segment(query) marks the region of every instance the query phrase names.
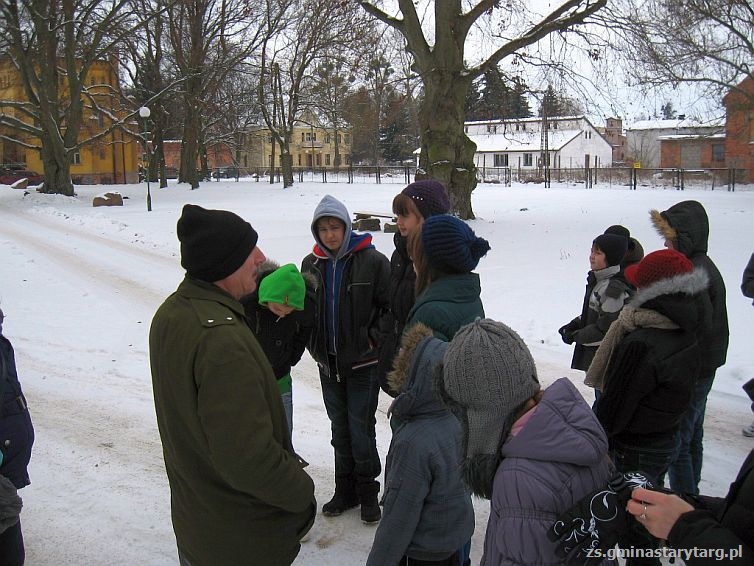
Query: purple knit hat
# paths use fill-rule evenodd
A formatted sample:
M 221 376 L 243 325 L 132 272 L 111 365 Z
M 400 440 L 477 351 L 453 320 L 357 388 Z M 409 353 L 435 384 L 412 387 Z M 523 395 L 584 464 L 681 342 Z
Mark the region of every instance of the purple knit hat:
M 449 213 L 450 207 L 450 203 L 445 188 L 440 182 L 430 179 L 415 182 L 408 185 L 401 193 L 411 198 L 420 213 L 425 220 L 434 215 Z

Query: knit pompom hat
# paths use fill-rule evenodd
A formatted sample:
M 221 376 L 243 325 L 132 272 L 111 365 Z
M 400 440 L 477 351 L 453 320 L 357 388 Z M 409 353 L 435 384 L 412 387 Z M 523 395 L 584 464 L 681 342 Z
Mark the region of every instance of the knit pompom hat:
M 232 274 L 247 260 L 257 243 L 258 237 L 257 233 L 248 222 L 232 212 L 221 210 L 209 210 L 196 205 L 186 204 L 177 223 L 177 235 L 181 245 L 181 264 L 189 276 L 208 282 L 220 281 Z
M 460 418 L 464 432 L 464 445 L 465 453 L 464 476 L 467 483 L 477 495 L 489 497 L 494 473 L 500 460 L 500 448 L 507 438 L 519 408 L 540 390 L 535 364 L 529 350 L 519 335 L 505 324 L 489 319 L 479 319 L 459 329 L 450 343 L 444 356 L 444 369 L 439 385 L 439 390 L 455 415 Z
M 658 281 L 671 278 L 675 276 L 690 273 L 694 270 L 694 265 L 685 255 L 675 250 L 667 249 L 663 249 L 651 253 L 647 255 L 638 263 L 627 267 L 625 271 L 625 277 L 631 284 L 638 288 L 646 287 Z
M 435 215 L 448 213 L 450 209 L 450 203 L 444 186 L 436 180 L 428 179 L 412 183 L 402 190 L 402 194 L 408 197 L 412 200 L 422 216 L 425 220 Z
M 306 290 L 303 277 L 296 266 L 291 263 L 282 266 L 265 276 L 259 284 L 258 297 L 259 304 L 279 303 L 285 306 L 289 306 L 297 310 L 303 310 Z
M 421 236 L 423 248 L 429 265 L 451 273 L 468 273 L 475 269 L 480 259 L 491 249 L 487 240 L 476 236 L 472 229 L 463 221 L 451 215 L 443 214 L 430 217 L 423 223 Z
M 611 233 L 606 233 L 598 236 L 594 239 L 593 244 L 595 246 L 605 254 L 606 260 L 609 266 L 615 266 L 620 264 L 626 254 L 628 247 L 628 240 L 625 236 Z

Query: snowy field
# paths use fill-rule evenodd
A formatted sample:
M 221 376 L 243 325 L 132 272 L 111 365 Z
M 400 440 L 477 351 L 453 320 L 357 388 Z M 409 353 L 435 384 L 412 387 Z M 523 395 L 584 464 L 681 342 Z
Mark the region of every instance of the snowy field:
M 303 183 L 284 190 L 279 185 L 243 180 L 206 183 L 193 192 L 185 184 L 152 190 L 153 212 L 145 211 L 146 185 L 78 186 L 76 198 L 30 193 L 0 185 L 0 303 L 7 316 L 2 330 L 15 346 L 20 377 L 27 396 L 37 434 L 30 470 L 32 485 L 24 489 L 22 519 L 29 565 L 161 565 L 178 564 L 169 510 L 169 493 L 154 414 L 146 337 L 153 312 L 182 279 L 175 225 L 184 203 L 232 210 L 249 220 L 260 234 L 259 246 L 271 260 L 298 263 L 312 249 L 311 212 L 327 192 L 342 200 L 351 211 L 389 212 L 393 196 L 404 187 L 396 184 L 365 185 Z M 610 224 L 625 224 L 648 252 L 663 246 L 650 224 L 648 211 L 688 199 L 701 200 L 711 219 L 710 253 L 727 283 L 731 337 L 728 362 L 719 372 L 708 405 L 702 493 L 723 496 L 754 440 L 740 434 L 753 417 L 741 386 L 754 372 L 754 307 L 739 291 L 741 274 L 754 248 L 754 187 L 739 187 L 736 192 L 613 187 L 587 190 L 582 186 L 480 185 L 473 194 L 474 230 L 491 242 L 492 250 L 479 264 L 486 313 L 518 330 L 533 352 L 543 384 L 565 375 L 572 379 L 591 403 L 591 391 L 582 385 L 583 374 L 569 369 L 572 348 L 562 343 L 556 329 L 580 312 L 591 241 Z M 328 422 L 321 398 L 315 365 L 307 355 L 294 370 L 294 445 L 308 462 L 320 506 L 333 491 L 333 459 Z M 361 524 L 357 509 L 336 518 L 317 517 L 310 540 L 303 545 L 296 565 L 364 564 L 376 528 Z M 383 393 L 378 414 L 378 447 L 383 460 L 389 446 L 388 399 Z M 475 564 L 480 557 L 488 511 L 487 501 L 476 501 L 477 521 L 472 553 Z M 92 197 L 107 191 L 118 191 L 126 198 L 124 207 L 91 208 Z M 393 252 L 392 234 L 374 233 L 375 246 L 388 256 Z

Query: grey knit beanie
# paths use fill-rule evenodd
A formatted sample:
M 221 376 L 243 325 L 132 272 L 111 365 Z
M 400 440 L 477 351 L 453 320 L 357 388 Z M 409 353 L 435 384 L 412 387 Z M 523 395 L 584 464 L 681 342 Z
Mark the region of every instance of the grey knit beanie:
M 534 361 L 526 345 L 517 333 L 503 323 L 488 319 L 479 319 L 459 329 L 450 343 L 444 357 L 444 368 L 441 385 L 442 395 L 452 407 L 456 405 L 454 413 L 462 419 L 467 463 L 481 456 L 489 456 L 491 461 L 496 462 L 502 445 L 509 433 L 516 409 L 540 390 Z M 494 468 L 485 473 L 494 473 Z

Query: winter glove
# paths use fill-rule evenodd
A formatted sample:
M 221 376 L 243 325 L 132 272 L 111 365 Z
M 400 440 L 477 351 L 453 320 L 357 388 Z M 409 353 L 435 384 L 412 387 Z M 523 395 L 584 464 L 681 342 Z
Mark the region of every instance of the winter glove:
M 567 324 L 561 327 L 558 331 L 564 343 L 570 345 L 575 341 L 573 336 L 576 330 L 578 330 L 580 323 L 580 319 L 576 318 Z
M 653 489 L 652 485 L 642 472 L 631 472 L 623 474 L 619 473 L 611 478 L 606 487 L 587 495 L 557 519 L 548 532 L 548 538 L 556 544 L 556 554 L 570 566 L 593 565 L 599 564 L 608 557 L 608 550 L 613 548 L 618 541 L 620 535 L 627 531 L 629 518 L 626 506 L 634 488 L 639 487 Z

